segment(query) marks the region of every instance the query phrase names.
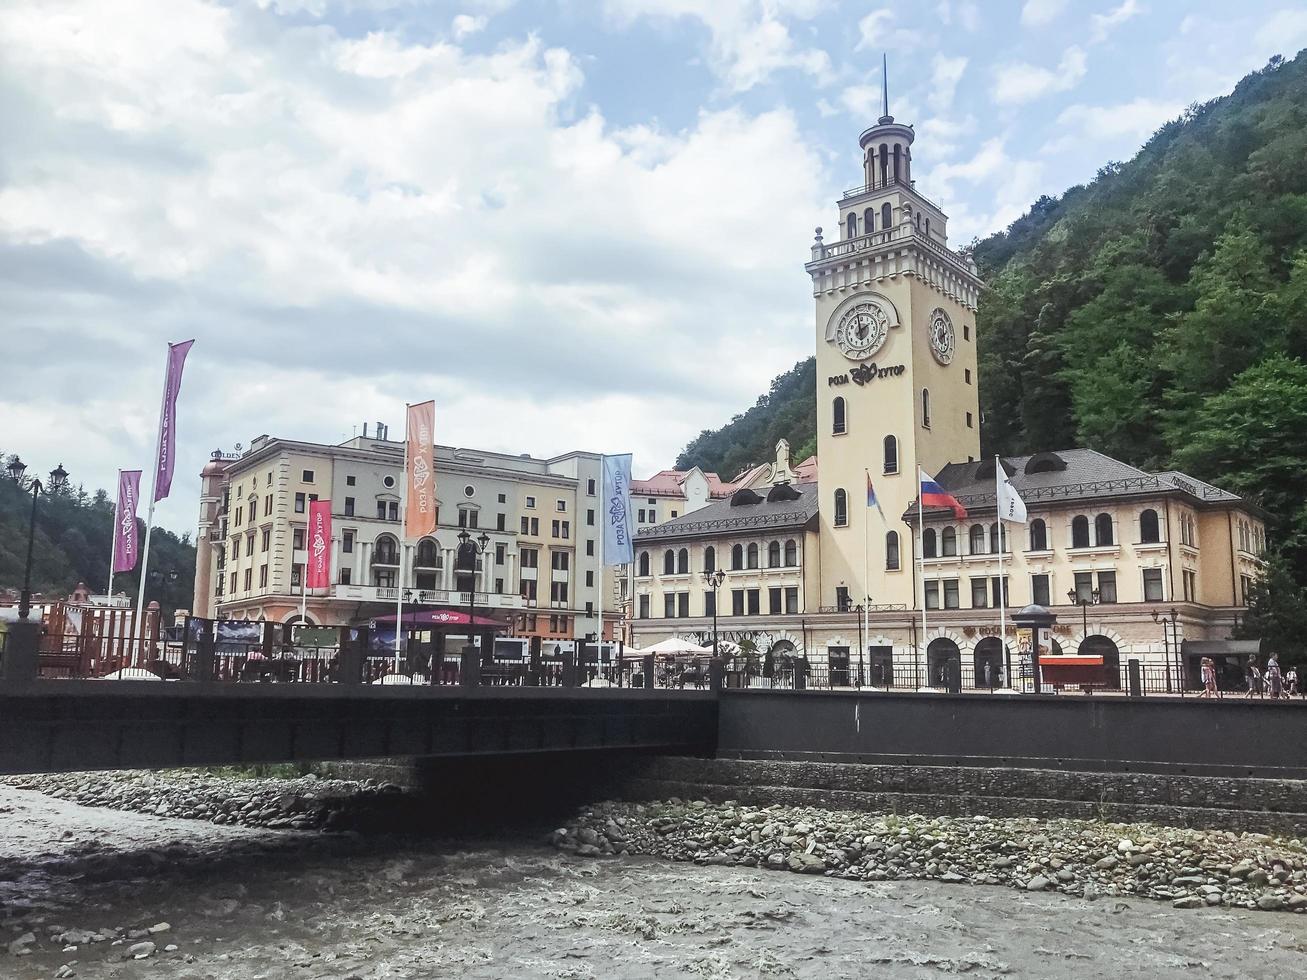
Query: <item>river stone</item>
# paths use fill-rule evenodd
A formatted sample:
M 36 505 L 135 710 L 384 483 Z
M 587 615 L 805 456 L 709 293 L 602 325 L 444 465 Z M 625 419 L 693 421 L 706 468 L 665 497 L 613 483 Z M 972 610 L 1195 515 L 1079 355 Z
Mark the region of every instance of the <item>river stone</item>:
M 155 944 L 150 941 L 142 941 L 134 944 L 129 947 L 127 953 L 135 959 L 142 959 L 147 958 L 155 952 L 156 948 Z
M 1048 889 L 1053 883 L 1047 878 L 1041 875 L 1036 875 L 1029 880 L 1025 886 L 1026 890 L 1034 892 Z
M 1206 904 L 1204 899 L 1200 896 L 1194 895 L 1190 895 L 1174 899 L 1172 903 L 1173 907 L 1179 909 L 1192 909 L 1202 907 Z
M 1274 894 L 1264 894 L 1257 899 L 1257 904 L 1258 908 L 1266 911 L 1275 911 L 1285 908 L 1287 904 L 1287 900 L 1282 896 Z

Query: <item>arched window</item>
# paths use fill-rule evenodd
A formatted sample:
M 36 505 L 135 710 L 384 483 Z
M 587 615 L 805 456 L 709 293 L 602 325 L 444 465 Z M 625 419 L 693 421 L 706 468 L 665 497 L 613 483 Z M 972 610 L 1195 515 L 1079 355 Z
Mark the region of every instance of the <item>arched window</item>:
M 768 568 L 776 568 L 781 566 L 781 546 L 779 541 L 771 541 L 768 546 Z
M 923 557 L 928 558 L 933 558 L 937 557 L 936 531 L 932 528 L 926 528 L 923 533 Z
M 896 144 L 893 148 L 893 178 L 896 183 L 901 181 L 901 158 L 902 148 Z
M 1000 524 L 996 522 L 990 526 L 990 554 L 996 554 L 1004 550 L 1001 545 L 1000 538 Z
M 648 577 L 650 574 L 650 554 L 646 551 L 640 552 L 638 563 L 638 575 L 642 577 Z
M 851 239 L 857 237 L 857 220 L 856 213 L 850 212 L 847 218 L 847 231 L 846 238 Z
M 667 549 L 664 555 L 664 575 L 672 575 L 676 573 L 675 564 L 675 554 L 672 549 Z
M 1030 550 L 1035 551 L 1044 551 L 1048 550 L 1047 536 L 1047 528 L 1044 520 L 1036 518 L 1031 522 L 1030 529 Z
M 837 396 L 833 401 L 833 419 L 832 430 L 833 434 L 843 434 L 847 431 L 846 426 L 846 404 L 844 398 Z
M 917 230 L 921 230 L 921 216 L 920 212 L 917 212 L 914 217 L 915 227 L 916 225 Z
M 924 220 L 924 232 L 928 237 L 930 233 L 930 223 L 928 215 Z
M 893 435 L 888 435 L 883 439 L 884 472 L 887 474 L 897 473 L 899 466 L 898 462 L 897 441 Z
M 980 524 L 975 524 L 970 527 L 969 537 L 971 554 L 985 554 L 986 546 L 985 527 Z
M 881 222 L 882 230 L 888 231 L 892 229 L 892 209 L 891 204 L 887 202 L 882 205 L 881 212 Z
M 870 234 L 874 231 L 875 217 L 875 209 L 870 207 L 865 210 L 863 218 L 863 234 Z
M 784 549 L 784 565 L 787 567 L 794 567 L 798 565 L 797 554 L 797 545 L 795 539 L 789 539 L 785 542 Z
M 957 552 L 957 538 L 956 531 L 951 525 L 944 528 L 941 534 L 941 555 L 947 557 L 956 556 Z
M 886 570 L 896 570 L 900 568 L 899 540 L 897 531 L 889 531 L 886 535 Z
M 1083 515 L 1077 515 L 1072 522 L 1072 548 L 1090 548 L 1089 523 L 1088 518 Z
M 845 489 L 837 489 L 834 494 L 834 526 L 838 527 L 847 526 L 848 521 L 847 500 L 847 495 Z
M 747 547 L 747 552 L 746 567 L 749 569 L 757 569 L 759 566 L 759 549 L 757 543 L 750 543 Z
M 397 565 L 399 561 L 399 547 L 395 538 L 388 535 L 382 535 L 375 540 L 373 562 L 380 564 L 389 565 Z
M 715 559 L 715 548 L 709 545 L 704 552 L 704 572 L 712 572 L 716 570 Z
M 923 427 L 929 428 L 931 424 L 930 411 L 930 398 L 928 389 L 922 388 L 921 401 L 922 423 Z
M 688 574 L 689 570 L 689 563 L 688 550 L 682 547 L 677 554 L 677 574 Z
M 889 153 L 887 144 L 881 144 L 879 152 L 880 158 L 880 180 L 882 185 L 888 184 L 888 177 Z
M 1113 526 L 1111 516 L 1103 512 L 1095 518 L 1095 531 L 1096 545 L 1099 547 L 1111 546 L 1114 542 L 1113 537 Z
M 440 563 L 439 551 L 436 542 L 430 538 L 424 538 L 419 543 L 416 551 L 415 566 L 422 568 L 434 568 L 439 567 Z
M 731 558 L 731 566 L 732 570 L 739 570 L 743 568 L 744 551 L 742 545 L 737 544 L 732 547 Z
M 1158 515 L 1154 509 L 1146 509 L 1140 513 L 1140 537 L 1141 543 L 1158 543 L 1160 539 L 1160 533 Z

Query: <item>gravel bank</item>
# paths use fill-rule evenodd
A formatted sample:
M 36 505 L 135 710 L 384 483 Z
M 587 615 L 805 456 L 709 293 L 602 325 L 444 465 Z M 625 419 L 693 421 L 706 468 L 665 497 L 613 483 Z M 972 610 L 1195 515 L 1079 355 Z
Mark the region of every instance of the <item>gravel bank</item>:
M 1259 834 L 1178 829 L 1142 824 L 1118 825 L 1084 821 L 973 817 L 962 818 L 883 815 L 775 806 L 764 808 L 674 800 L 651 804 L 607 802 L 588 808 L 551 836 L 555 847 L 579 856 L 646 855 L 704 865 L 742 866 L 863 881 L 931 880 L 952 884 L 1002 885 L 1030 892 L 1054 891 L 1087 899 L 1130 896 L 1166 901 L 1179 910 L 1214 906 L 1307 914 L 1307 852 L 1299 839 L 1279 839 Z

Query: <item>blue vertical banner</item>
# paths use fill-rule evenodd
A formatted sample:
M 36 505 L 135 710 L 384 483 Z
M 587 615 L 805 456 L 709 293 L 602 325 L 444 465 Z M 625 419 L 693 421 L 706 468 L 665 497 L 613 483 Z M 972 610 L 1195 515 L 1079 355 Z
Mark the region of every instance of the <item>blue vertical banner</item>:
M 603 530 L 602 559 L 605 566 L 628 564 L 634 561 L 632 507 L 630 490 L 632 454 L 602 456 L 603 482 L 602 510 Z

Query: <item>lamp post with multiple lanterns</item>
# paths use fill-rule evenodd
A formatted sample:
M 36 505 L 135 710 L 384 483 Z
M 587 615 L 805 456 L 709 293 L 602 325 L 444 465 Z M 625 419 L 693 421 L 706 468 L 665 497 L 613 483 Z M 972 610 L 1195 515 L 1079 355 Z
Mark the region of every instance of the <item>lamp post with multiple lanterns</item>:
M 464 529 L 457 534 L 460 544 L 456 554 L 455 572 L 466 572 L 469 576 L 469 604 L 468 647 L 474 647 L 474 639 L 476 575 L 478 562 L 483 560 L 490 541 L 489 536 L 483 531 L 475 539 Z M 483 651 L 483 657 L 488 652 Z
M 31 602 L 31 578 L 38 497 L 43 492 L 52 495 L 62 490 L 66 484 L 68 474 L 60 463 L 55 470 L 51 471 L 48 484 L 43 485 L 39 479 L 33 479 L 31 483 L 32 502 L 23 586 L 21 591 L 18 612 L 19 619 L 24 621 L 28 618 Z M 15 455 L 7 468 L 10 477 L 20 485 L 27 467 Z
M 713 658 L 716 659 L 718 655 L 718 626 L 717 621 L 718 591 L 727 576 L 720 568 L 715 570 L 703 572 L 703 578 L 706 584 L 712 589 L 713 601 L 713 621 L 712 625 L 713 637 Z
M 1178 659 L 1179 652 L 1178 629 L 1178 611 L 1174 608 L 1170 608 L 1169 614 L 1161 615 L 1155 608 L 1151 613 L 1153 621 L 1163 626 L 1164 646 L 1164 653 L 1166 664 L 1166 684 L 1168 693 L 1172 692 L 1172 647 Z M 1178 681 L 1183 685 L 1183 672 Z

